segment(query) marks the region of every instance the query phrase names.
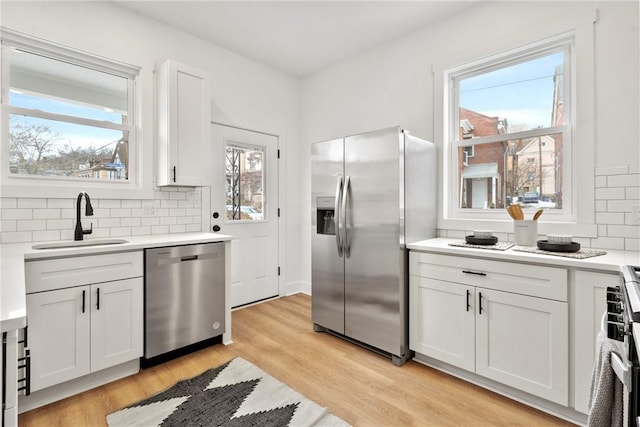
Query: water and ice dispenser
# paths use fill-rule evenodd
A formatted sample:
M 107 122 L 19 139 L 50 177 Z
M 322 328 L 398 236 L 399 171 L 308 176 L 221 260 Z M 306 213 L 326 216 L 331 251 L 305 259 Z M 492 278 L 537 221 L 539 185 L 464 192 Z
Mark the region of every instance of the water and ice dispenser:
M 319 197 L 316 199 L 317 205 L 317 216 L 316 220 L 317 228 L 317 234 L 335 235 L 335 197 Z

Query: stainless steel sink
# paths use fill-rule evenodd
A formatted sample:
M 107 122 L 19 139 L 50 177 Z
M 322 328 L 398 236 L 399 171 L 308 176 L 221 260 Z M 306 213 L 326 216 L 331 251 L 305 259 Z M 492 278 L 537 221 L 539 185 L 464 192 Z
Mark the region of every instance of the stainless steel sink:
M 128 243 L 128 241 L 123 239 L 100 239 L 98 240 L 89 240 L 69 241 L 65 241 L 49 243 L 38 244 L 31 247 L 34 249 L 52 249 L 69 248 L 80 247 L 93 246 L 112 245 L 119 244 Z

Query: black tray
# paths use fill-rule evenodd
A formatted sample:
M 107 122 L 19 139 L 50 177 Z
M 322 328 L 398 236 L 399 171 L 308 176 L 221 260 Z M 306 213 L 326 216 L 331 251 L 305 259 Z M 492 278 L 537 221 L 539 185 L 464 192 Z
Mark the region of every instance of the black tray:
M 471 235 L 467 236 L 465 236 L 465 239 L 466 243 L 470 244 L 481 245 L 494 245 L 498 242 L 498 238 L 496 236 L 486 237 L 475 237 Z
M 538 240 L 537 243 L 537 247 L 542 250 L 554 252 L 565 252 L 569 253 L 578 252 L 580 249 L 580 244 L 576 242 L 572 242 L 568 244 L 558 244 L 550 243 L 546 240 Z

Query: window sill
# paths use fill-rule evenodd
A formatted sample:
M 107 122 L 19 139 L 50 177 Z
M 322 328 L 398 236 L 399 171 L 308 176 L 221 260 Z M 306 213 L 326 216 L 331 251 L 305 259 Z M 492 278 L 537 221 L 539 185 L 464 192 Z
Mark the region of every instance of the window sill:
M 502 219 L 438 219 L 437 226 L 438 229 L 470 231 L 479 229 L 484 230 L 489 230 L 499 233 L 514 233 L 513 220 L 504 218 Z M 597 237 L 597 224 L 592 224 L 571 222 L 547 221 L 541 218 L 538 222 L 538 235 L 555 234 L 570 234 L 576 237 L 589 238 Z

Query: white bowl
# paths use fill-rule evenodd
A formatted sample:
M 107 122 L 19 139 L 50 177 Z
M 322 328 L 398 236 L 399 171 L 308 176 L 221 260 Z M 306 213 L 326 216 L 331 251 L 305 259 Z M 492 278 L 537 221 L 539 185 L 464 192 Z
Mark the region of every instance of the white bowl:
M 569 235 L 557 234 L 548 234 L 547 237 L 547 242 L 551 244 L 557 244 L 561 245 L 566 244 L 571 244 L 573 240 L 573 236 Z

